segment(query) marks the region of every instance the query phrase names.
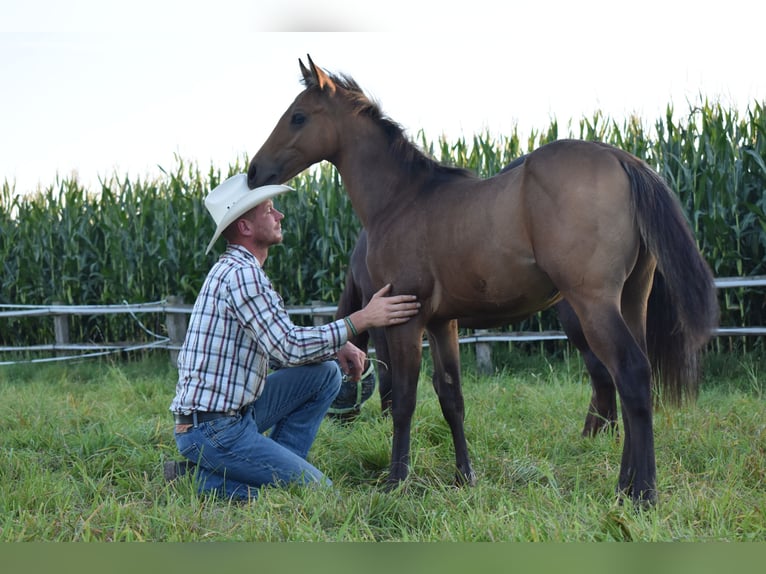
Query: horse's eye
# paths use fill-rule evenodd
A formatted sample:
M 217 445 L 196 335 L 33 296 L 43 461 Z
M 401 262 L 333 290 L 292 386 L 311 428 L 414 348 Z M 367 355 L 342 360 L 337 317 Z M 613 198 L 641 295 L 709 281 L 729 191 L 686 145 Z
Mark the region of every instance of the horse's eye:
M 300 112 L 297 112 L 292 115 L 291 122 L 292 125 L 301 125 L 305 122 L 305 118 L 306 119 L 304 114 Z

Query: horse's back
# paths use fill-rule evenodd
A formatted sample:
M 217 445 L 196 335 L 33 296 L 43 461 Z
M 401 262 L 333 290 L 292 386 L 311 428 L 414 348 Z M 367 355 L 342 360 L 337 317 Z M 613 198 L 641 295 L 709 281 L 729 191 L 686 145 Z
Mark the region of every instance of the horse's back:
M 627 189 L 629 182 L 621 162 L 640 162 L 635 156 L 608 144 L 581 140 L 558 140 L 537 148 L 526 157 L 523 166 L 525 179 L 527 183 L 532 178 L 545 185 L 547 194 L 555 193 L 570 194 L 576 192 L 588 194 L 596 193 L 601 189 L 614 189 L 621 186 Z

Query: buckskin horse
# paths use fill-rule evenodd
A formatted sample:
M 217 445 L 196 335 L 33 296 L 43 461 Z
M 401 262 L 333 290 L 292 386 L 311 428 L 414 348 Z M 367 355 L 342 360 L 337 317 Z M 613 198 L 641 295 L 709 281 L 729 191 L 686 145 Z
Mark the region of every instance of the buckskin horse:
M 570 305 L 562 298 L 554 307 L 564 332 L 569 340 L 580 352 L 589 375 L 592 390 L 590 402 L 581 435 L 585 437 L 592 437 L 601 432 L 614 432 L 617 428 L 617 413 L 616 390 L 609 372 L 589 347 L 576 316 Z M 342 318 L 364 307 L 375 292 L 366 263 L 367 233 L 362 229 L 351 253 L 343 290 L 339 298 L 335 318 Z M 649 356 L 659 385 L 655 385 L 664 405 L 680 405 L 684 399 L 692 399 L 696 397 L 699 378 L 699 364 L 695 353 L 690 354 L 688 368 L 684 370 L 680 379 L 661 375 L 659 361 L 663 356 L 650 343 Z M 367 353 L 371 339 L 377 358 L 378 387 L 382 414 L 390 414 L 392 400 L 392 386 L 389 353 L 384 330 L 373 328 L 351 337 L 351 341 Z M 653 336 L 657 329 L 667 328 L 662 320 L 666 310 L 653 303 L 658 299 L 650 295 L 647 313 L 647 342 L 654 343 L 665 339 Z M 485 329 L 499 326 L 494 321 L 483 318 L 463 317 L 458 322 L 458 327 L 472 329 Z M 433 388 L 437 390 L 444 379 L 443 366 L 434 360 L 432 380 Z M 334 417 L 345 421 L 352 420 L 358 413 L 359 404 L 353 409 L 348 408 L 342 413 L 330 413 Z M 355 385 L 364 385 L 368 397 L 374 385 L 366 376 Z M 350 389 L 348 395 L 360 400 L 360 389 Z M 365 367 L 365 373 L 371 373 L 369 362 Z
M 489 322 L 512 323 L 565 299 L 576 315 L 588 345 L 609 372 L 620 397 L 624 437 L 617 491 L 642 507 L 657 500 L 652 401 L 652 370 L 646 336 L 647 308 L 651 290 L 664 305 L 670 327 L 663 333 L 676 341 L 665 348 L 681 352 L 662 358 L 663 376 L 673 370 L 680 381 L 691 357 L 708 341 L 719 319 L 713 275 L 700 253 L 675 195 L 663 180 L 641 160 L 623 150 L 598 142 L 559 139 L 529 153 L 520 167 L 487 178 L 433 161 L 408 140 L 401 126 L 385 116 L 351 77 L 324 72 L 308 57 L 308 67 L 299 60 L 304 86 L 248 165 L 249 187 L 285 182 L 313 164 L 325 160 L 331 162 L 339 172 L 354 209 L 368 235 L 367 266 L 374 287 L 392 283 L 394 292 L 417 294 L 422 307 L 418 315 L 403 325 L 384 329 L 391 362 L 393 439 L 388 483 L 393 487 L 405 479 L 409 471 L 411 426 L 422 354 L 422 336 L 427 329 L 433 355 L 443 368 L 444 378 L 436 390 L 444 416 L 452 432 L 459 483 L 475 484 L 476 477 L 470 461 L 464 430 L 464 403 L 461 389 L 457 323 L 461 317 L 485 318 Z

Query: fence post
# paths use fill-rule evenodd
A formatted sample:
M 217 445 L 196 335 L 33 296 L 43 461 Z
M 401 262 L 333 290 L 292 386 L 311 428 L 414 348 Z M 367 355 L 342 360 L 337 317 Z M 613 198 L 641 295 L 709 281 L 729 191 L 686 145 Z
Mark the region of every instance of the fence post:
M 171 347 L 170 352 L 170 361 L 174 366 L 177 364 L 178 350 L 174 347 L 180 347 L 183 343 L 185 338 L 188 325 L 188 318 L 185 313 L 174 311 L 167 311 L 166 322 Z M 183 305 L 183 298 L 179 296 L 168 296 L 166 300 L 169 307 L 175 307 Z
M 312 313 L 313 325 L 318 326 L 324 325 L 329 322 L 327 316 Z M 320 301 L 311 301 L 311 307 L 313 308 L 322 306 L 323 303 Z
M 491 343 L 478 341 L 475 344 L 475 350 L 477 369 L 481 374 L 490 374 L 494 372 L 491 353 Z M 473 332 L 477 335 L 488 332 L 487 330 L 476 330 Z
M 53 317 L 54 322 L 55 346 L 62 346 L 70 344 L 70 332 L 68 314 L 55 314 Z M 57 301 L 52 303 L 55 306 L 62 306 L 63 302 Z M 57 355 L 65 354 L 66 350 L 58 350 Z

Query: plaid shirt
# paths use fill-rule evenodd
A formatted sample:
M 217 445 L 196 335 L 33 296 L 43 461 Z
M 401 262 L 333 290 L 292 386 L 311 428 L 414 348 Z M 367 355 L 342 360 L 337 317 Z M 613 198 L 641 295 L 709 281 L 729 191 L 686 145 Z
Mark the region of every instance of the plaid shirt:
M 270 358 L 283 366 L 294 366 L 331 358 L 346 343 L 348 335 L 343 320 L 316 327 L 300 327 L 293 324 L 285 310 L 282 298 L 275 291 L 255 256 L 241 246 L 229 245 L 207 276 L 193 308 L 185 340 L 178 356 L 179 378 L 170 410 L 176 413 L 188 414 L 192 411 L 214 412 L 240 408 L 256 400 L 262 391 L 266 378 Z

